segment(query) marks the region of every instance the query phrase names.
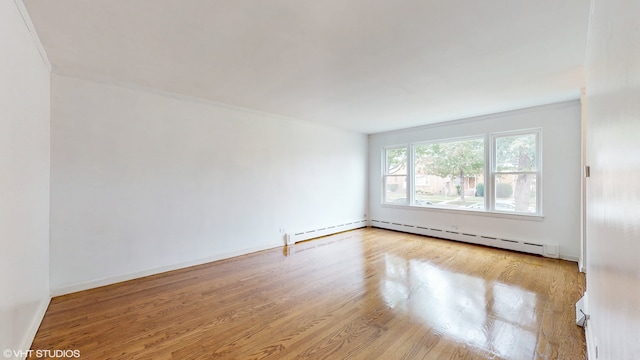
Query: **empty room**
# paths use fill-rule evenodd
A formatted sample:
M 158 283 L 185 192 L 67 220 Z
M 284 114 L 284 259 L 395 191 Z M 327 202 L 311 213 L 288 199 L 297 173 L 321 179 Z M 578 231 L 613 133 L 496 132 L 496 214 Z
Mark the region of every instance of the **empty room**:
M 628 0 L 459 1 L 346 1 L 0 0 L 0 358 L 13 359 L 510 359 L 624 360 L 640 358 L 640 76 L 640 2 Z

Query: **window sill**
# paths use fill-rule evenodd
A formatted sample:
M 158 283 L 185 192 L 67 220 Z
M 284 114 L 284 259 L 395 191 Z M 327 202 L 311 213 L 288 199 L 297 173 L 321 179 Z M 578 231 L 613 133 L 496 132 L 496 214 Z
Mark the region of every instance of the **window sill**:
M 476 210 L 456 209 L 433 206 L 421 206 L 397 204 L 392 204 L 384 203 L 380 205 L 384 208 L 410 210 L 432 212 L 447 213 L 461 215 L 466 215 L 486 217 L 512 219 L 530 221 L 544 221 L 544 216 L 540 214 L 513 213 L 497 211 Z

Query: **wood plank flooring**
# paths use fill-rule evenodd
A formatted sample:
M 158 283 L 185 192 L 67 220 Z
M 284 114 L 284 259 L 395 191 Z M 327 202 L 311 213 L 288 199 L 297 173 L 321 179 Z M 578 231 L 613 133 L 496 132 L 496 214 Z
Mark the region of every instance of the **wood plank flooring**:
M 585 340 L 582 329 L 576 326 L 574 305 L 585 289 L 585 280 L 575 263 L 379 229 L 361 229 L 294 245 L 288 248 L 269 250 L 59 297 L 53 299 L 32 345 L 32 349 L 79 350 L 81 359 L 546 359 L 586 360 Z

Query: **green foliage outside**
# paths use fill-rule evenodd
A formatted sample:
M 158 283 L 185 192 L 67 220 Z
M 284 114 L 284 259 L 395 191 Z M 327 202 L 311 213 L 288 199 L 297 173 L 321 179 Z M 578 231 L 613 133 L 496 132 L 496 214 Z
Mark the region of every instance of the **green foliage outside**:
M 498 171 L 536 171 L 536 136 L 533 134 L 519 135 L 501 137 L 496 140 L 496 158 L 497 162 L 496 166 Z
M 461 206 L 465 204 L 465 179 L 484 175 L 485 146 L 483 138 L 475 139 L 416 145 L 414 149 L 414 163 L 416 174 L 435 175 L 448 181 L 457 178 L 456 191 L 460 198 Z M 513 174 L 515 187 L 510 183 L 496 183 L 496 198 L 509 198 L 513 196 L 516 211 L 529 211 L 531 201 L 535 202 L 535 196 L 532 189 L 535 179 L 535 174 L 527 174 L 521 172 L 533 172 L 537 171 L 536 146 L 536 134 L 521 134 L 523 135 L 504 136 L 496 138 L 496 170 Z M 408 153 L 407 148 L 386 149 L 386 175 L 407 175 L 407 168 Z M 485 197 L 485 184 L 479 183 L 476 187 L 476 196 Z M 454 187 L 451 181 L 450 186 Z
M 386 162 L 387 169 L 386 170 L 386 174 L 390 175 L 397 174 L 406 174 L 407 152 L 407 148 L 397 148 L 395 149 L 389 149 L 385 152 L 387 157 Z
M 536 134 L 526 134 L 521 135 L 507 136 L 498 138 L 496 142 L 496 166 L 498 171 L 514 171 L 518 172 L 537 171 L 536 146 Z M 518 174 L 515 183 L 515 190 L 509 185 L 510 191 L 508 198 L 513 194 L 516 211 L 527 212 L 530 207 L 532 193 L 531 188 L 535 178 L 535 174 Z M 506 186 L 504 190 L 496 189 L 496 196 L 506 195 Z
M 458 177 L 461 186 L 458 192 L 463 203 L 465 202 L 465 194 L 464 181 L 465 177 L 480 175 L 484 172 L 484 139 L 472 139 L 459 141 L 440 143 L 419 145 L 415 147 L 416 166 L 425 169 L 427 173 L 435 175 L 444 178 L 449 178 Z

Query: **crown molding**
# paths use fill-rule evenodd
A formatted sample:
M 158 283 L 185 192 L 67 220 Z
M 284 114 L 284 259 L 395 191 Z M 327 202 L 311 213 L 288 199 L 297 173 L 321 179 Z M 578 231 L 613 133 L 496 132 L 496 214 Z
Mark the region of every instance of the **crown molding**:
M 52 70 L 52 65 L 48 57 L 41 41 L 36 31 L 31 19 L 25 6 L 23 0 L 13 0 L 29 32 L 45 66 L 46 66 L 49 72 L 53 71 Z

